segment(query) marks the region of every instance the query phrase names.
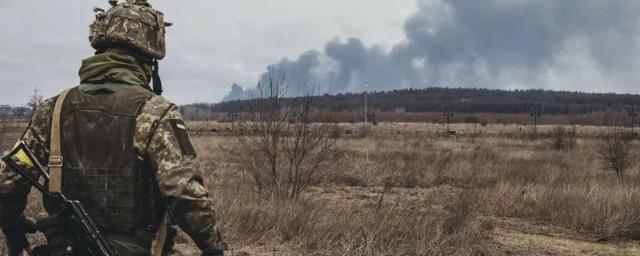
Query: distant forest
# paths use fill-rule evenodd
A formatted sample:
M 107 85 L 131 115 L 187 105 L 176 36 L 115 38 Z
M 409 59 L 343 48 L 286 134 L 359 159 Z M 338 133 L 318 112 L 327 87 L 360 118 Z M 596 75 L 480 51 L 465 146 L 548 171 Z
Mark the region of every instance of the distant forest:
M 367 93 L 369 112 L 373 120 L 397 122 L 442 122 L 442 112 L 458 113 L 451 121 L 456 122 L 465 122 L 476 117 L 491 123 L 524 123 L 531 122 L 531 114 L 543 116 L 542 122 L 555 123 L 576 123 L 602 125 L 610 125 L 612 118 L 623 119 L 620 123 L 628 123 L 628 113 L 636 107 L 640 108 L 640 95 L 591 93 L 542 90 L 508 90 L 461 88 L 435 88 L 407 89 L 388 91 L 376 91 Z M 348 93 L 332 95 L 320 95 L 311 97 L 313 108 L 334 113 L 335 121 L 346 122 L 359 122 L 363 120 L 364 93 Z M 186 120 L 205 120 L 228 121 L 238 113 L 250 112 L 251 100 L 233 101 L 212 104 L 202 103 L 185 105 L 181 106 L 181 112 Z M 18 107 L 0 105 L 0 118 L 14 118 L 25 119 L 29 117 L 31 108 L 27 105 Z M 301 98 L 286 98 L 283 102 L 293 105 L 301 103 Z
M 369 109 L 373 112 L 415 113 L 436 112 L 479 113 L 514 114 L 524 114 L 539 113 L 545 115 L 582 115 L 597 112 L 626 112 L 632 109 L 636 105 L 640 105 L 640 95 L 591 93 L 542 90 L 506 90 L 462 88 L 426 88 L 424 89 L 408 89 L 379 92 L 369 92 L 367 96 Z M 347 93 L 345 94 L 313 96 L 312 98 L 315 108 L 336 112 L 350 112 L 362 110 L 364 105 L 364 93 Z M 186 118 L 197 119 L 208 118 L 210 113 L 240 113 L 249 111 L 249 101 L 232 101 L 214 104 L 194 104 L 182 106 L 182 111 Z M 299 102 L 299 98 L 286 99 L 292 104 Z
M 32 112 L 32 108 L 25 106 L 20 106 L 16 107 L 7 105 L 0 105 L 0 118 L 9 117 L 23 119 L 30 117 Z

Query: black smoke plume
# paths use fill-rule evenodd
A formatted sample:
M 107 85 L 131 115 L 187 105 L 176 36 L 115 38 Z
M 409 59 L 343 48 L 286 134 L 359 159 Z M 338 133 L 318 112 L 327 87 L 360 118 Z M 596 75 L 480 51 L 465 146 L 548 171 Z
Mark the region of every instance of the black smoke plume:
M 337 38 L 328 42 L 322 52 L 311 50 L 304 53 L 295 60 L 283 60 L 267 68 L 274 73 L 286 73 L 286 82 L 291 88 L 306 83 L 322 88 L 314 93 L 333 93 L 363 91 L 363 83 L 368 82 L 371 90 L 388 90 L 411 87 L 442 86 L 457 87 L 512 88 L 536 88 L 570 90 L 634 92 L 634 88 L 640 81 L 640 40 L 640 1 L 626 0 L 492 0 L 482 1 L 460 0 L 418 0 L 418 11 L 404 22 L 405 39 L 387 50 L 375 45 L 367 46 L 360 39 L 354 38 L 343 40 Z M 288 90 L 289 97 L 301 94 L 300 90 Z M 237 99 L 232 92 L 225 100 Z

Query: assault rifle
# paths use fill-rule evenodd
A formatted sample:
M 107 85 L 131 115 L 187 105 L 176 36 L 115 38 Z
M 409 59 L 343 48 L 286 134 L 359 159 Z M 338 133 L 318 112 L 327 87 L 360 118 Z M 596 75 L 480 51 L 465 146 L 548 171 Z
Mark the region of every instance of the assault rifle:
M 45 186 L 49 180 L 49 174 L 30 149 L 23 141 L 20 141 L 16 147 L 7 155 L 1 158 L 5 163 L 25 179 L 30 182 L 32 186 L 42 193 L 43 197 L 50 199 L 60 210 L 56 216 L 37 221 L 35 229 L 33 232 L 38 231 L 43 232 L 51 227 L 51 223 L 61 224 L 68 229 L 73 236 L 74 246 L 78 246 L 89 255 L 96 256 L 117 256 L 117 254 L 109 245 L 87 213 L 83 206 L 79 201 L 67 199 L 63 193 L 50 193 Z M 44 182 L 40 183 L 41 177 Z M 50 220 L 55 217 L 55 221 Z

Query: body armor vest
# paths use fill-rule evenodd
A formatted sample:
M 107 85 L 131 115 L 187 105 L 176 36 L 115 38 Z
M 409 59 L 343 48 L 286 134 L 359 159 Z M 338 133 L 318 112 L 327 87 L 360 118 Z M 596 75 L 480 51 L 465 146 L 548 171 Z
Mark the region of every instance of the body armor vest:
M 154 180 L 154 173 L 150 163 L 145 156 L 140 155 L 134 144 L 133 138 L 136 126 L 136 118 L 146 101 L 152 96 L 141 88 L 127 87 L 114 91 L 100 91 L 94 94 L 83 93 L 77 87 L 70 90 L 62 108 L 61 121 L 62 155 L 64 159 L 62 190 L 69 199 L 78 200 L 83 204 L 89 215 L 101 230 L 107 232 L 131 232 L 147 228 L 159 223 L 162 209 L 157 186 Z

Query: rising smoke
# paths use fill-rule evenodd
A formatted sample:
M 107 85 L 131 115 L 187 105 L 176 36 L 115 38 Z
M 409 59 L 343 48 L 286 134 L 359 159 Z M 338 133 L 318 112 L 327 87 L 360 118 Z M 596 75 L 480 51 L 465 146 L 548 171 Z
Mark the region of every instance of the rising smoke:
M 315 93 L 334 93 L 363 90 L 362 84 L 368 82 L 371 90 L 389 90 L 402 88 L 432 86 L 502 88 L 538 88 L 568 90 L 634 92 L 634 86 L 640 82 L 640 72 L 635 72 L 640 66 L 640 1 L 628 0 L 492 0 L 482 1 L 460 0 L 418 0 L 418 11 L 409 17 L 404 23 L 405 39 L 388 50 L 375 45 L 367 46 L 360 39 L 354 38 L 343 40 L 337 38 L 328 42 L 322 52 L 311 50 L 304 53 L 295 60 L 285 59 L 267 68 L 274 73 L 286 73 L 285 81 L 290 88 L 303 84 L 313 84 L 317 86 Z M 246 97 L 248 89 L 243 94 L 237 86 L 224 100 L 231 100 Z M 301 90 L 288 90 L 288 96 L 302 95 Z M 262 84 L 266 81 L 267 73 L 261 77 Z

